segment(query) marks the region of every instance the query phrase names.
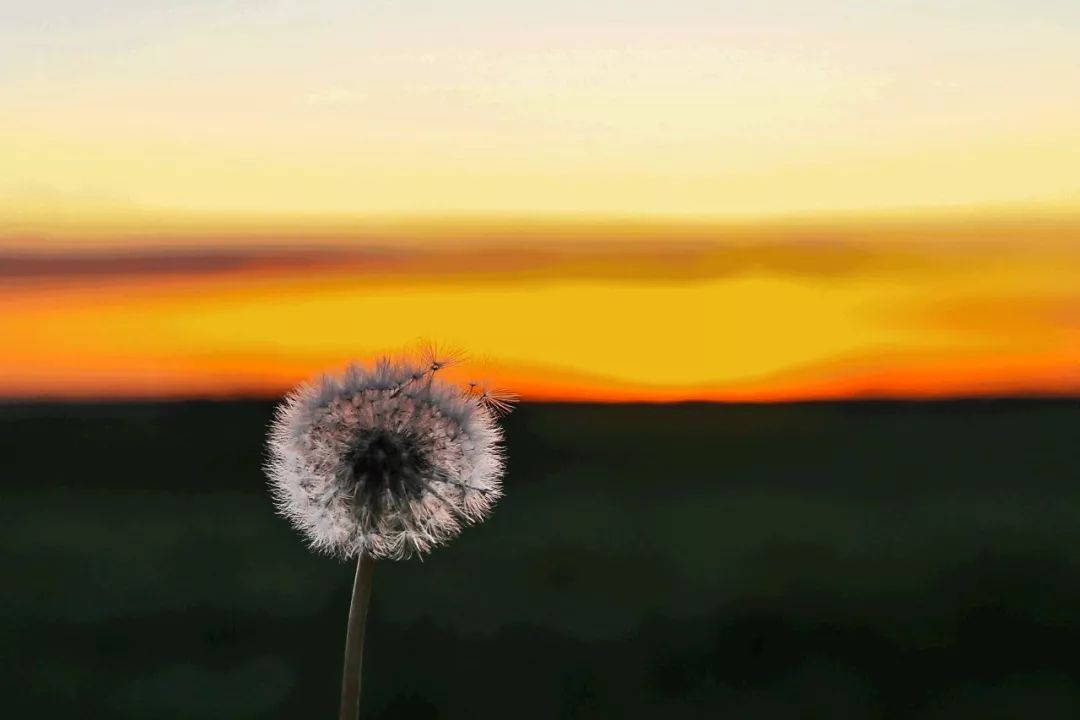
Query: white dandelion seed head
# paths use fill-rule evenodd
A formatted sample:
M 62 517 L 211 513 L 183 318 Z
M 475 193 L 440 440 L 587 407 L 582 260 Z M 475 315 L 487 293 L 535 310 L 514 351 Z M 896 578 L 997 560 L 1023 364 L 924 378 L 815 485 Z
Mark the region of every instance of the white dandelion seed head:
M 423 355 L 417 360 L 382 358 L 369 367 L 353 364 L 340 376 L 325 375 L 292 391 L 279 406 L 269 432 L 267 473 L 277 508 L 306 538 L 312 548 L 347 560 L 362 553 L 378 558 L 399 559 L 423 554 L 457 535 L 464 526 L 484 519 L 500 495 L 504 464 L 502 432 L 495 419 L 503 410 L 466 388 L 460 388 L 435 376 L 449 362 Z

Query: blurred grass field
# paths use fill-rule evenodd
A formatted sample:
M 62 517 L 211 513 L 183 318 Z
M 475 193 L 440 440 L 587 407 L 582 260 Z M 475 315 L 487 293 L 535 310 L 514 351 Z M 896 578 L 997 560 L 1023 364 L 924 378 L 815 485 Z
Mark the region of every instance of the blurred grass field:
M 377 563 L 365 667 L 364 718 L 1076 718 L 1080 709 L 1080 401 L 1029 401 L 732 406 L 526 405 L 506 420 L 511 460 L 506 495 L 490 519 L 423 561 Z M 352 566 L 308 553 L 285 521 L 275 517 L 260 469 L 271 403 L 197 403 L 0 406 L 0 469 L 4 586 L 0 598 L 0 651 L 9 685 L 6 718 L 332 718 L 336 715 L 341 654 Z

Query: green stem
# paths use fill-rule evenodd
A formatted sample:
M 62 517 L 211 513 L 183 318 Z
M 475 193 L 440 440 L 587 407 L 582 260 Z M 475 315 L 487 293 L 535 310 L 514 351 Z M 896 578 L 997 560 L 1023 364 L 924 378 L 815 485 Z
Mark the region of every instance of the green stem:
M 358 560 L 348 621 L 342 685 L 340 720 L 356 720 L 359 716 L 359 708 L 361 685 L 361 673 L 366 617 L 370 601 L 374 560 L 370 555 L 361 554 Z

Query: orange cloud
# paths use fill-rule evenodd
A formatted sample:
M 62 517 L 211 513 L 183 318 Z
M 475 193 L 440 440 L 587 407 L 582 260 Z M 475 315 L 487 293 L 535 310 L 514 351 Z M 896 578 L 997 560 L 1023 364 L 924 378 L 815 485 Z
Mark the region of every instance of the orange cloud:
M 157 243 L 49 243 L 38 247 L 10 238 L 0 241 L 0 396 L 137 397 L 274 394 L 317 371 L 425 336 L 443 339 L 491 357 L 495 379 L 534 399 L 645 400 L 769 400 L 877 395 L 918 397 L 960 394 L 1076 393 L 1080 351 L 1080 221 L 1034 220 L 1025 224 L 977 219 L 964 222 L 809 223 L 761 225 L 546 223 L 384 226 L 380 231 L 314 233 L 305 244 L 274 236 L 174 236 Z

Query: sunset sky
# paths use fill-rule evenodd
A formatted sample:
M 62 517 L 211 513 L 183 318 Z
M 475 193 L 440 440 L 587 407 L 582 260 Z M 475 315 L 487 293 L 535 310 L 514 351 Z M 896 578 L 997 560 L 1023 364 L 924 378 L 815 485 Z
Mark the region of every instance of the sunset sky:
M 0 397 L 214 396 L 275 393 L 312 373 L 427 337 L 470 350 L 493 378 L 531 398 L 623 400 L 748 399 L 1080 392 L 1080 5 L 1062 0 L 924 2 L 807 0 L 737 3 L 685 0 L 589 3 L 462 0 L 455 2 L 40 0 L 0 12 Z

